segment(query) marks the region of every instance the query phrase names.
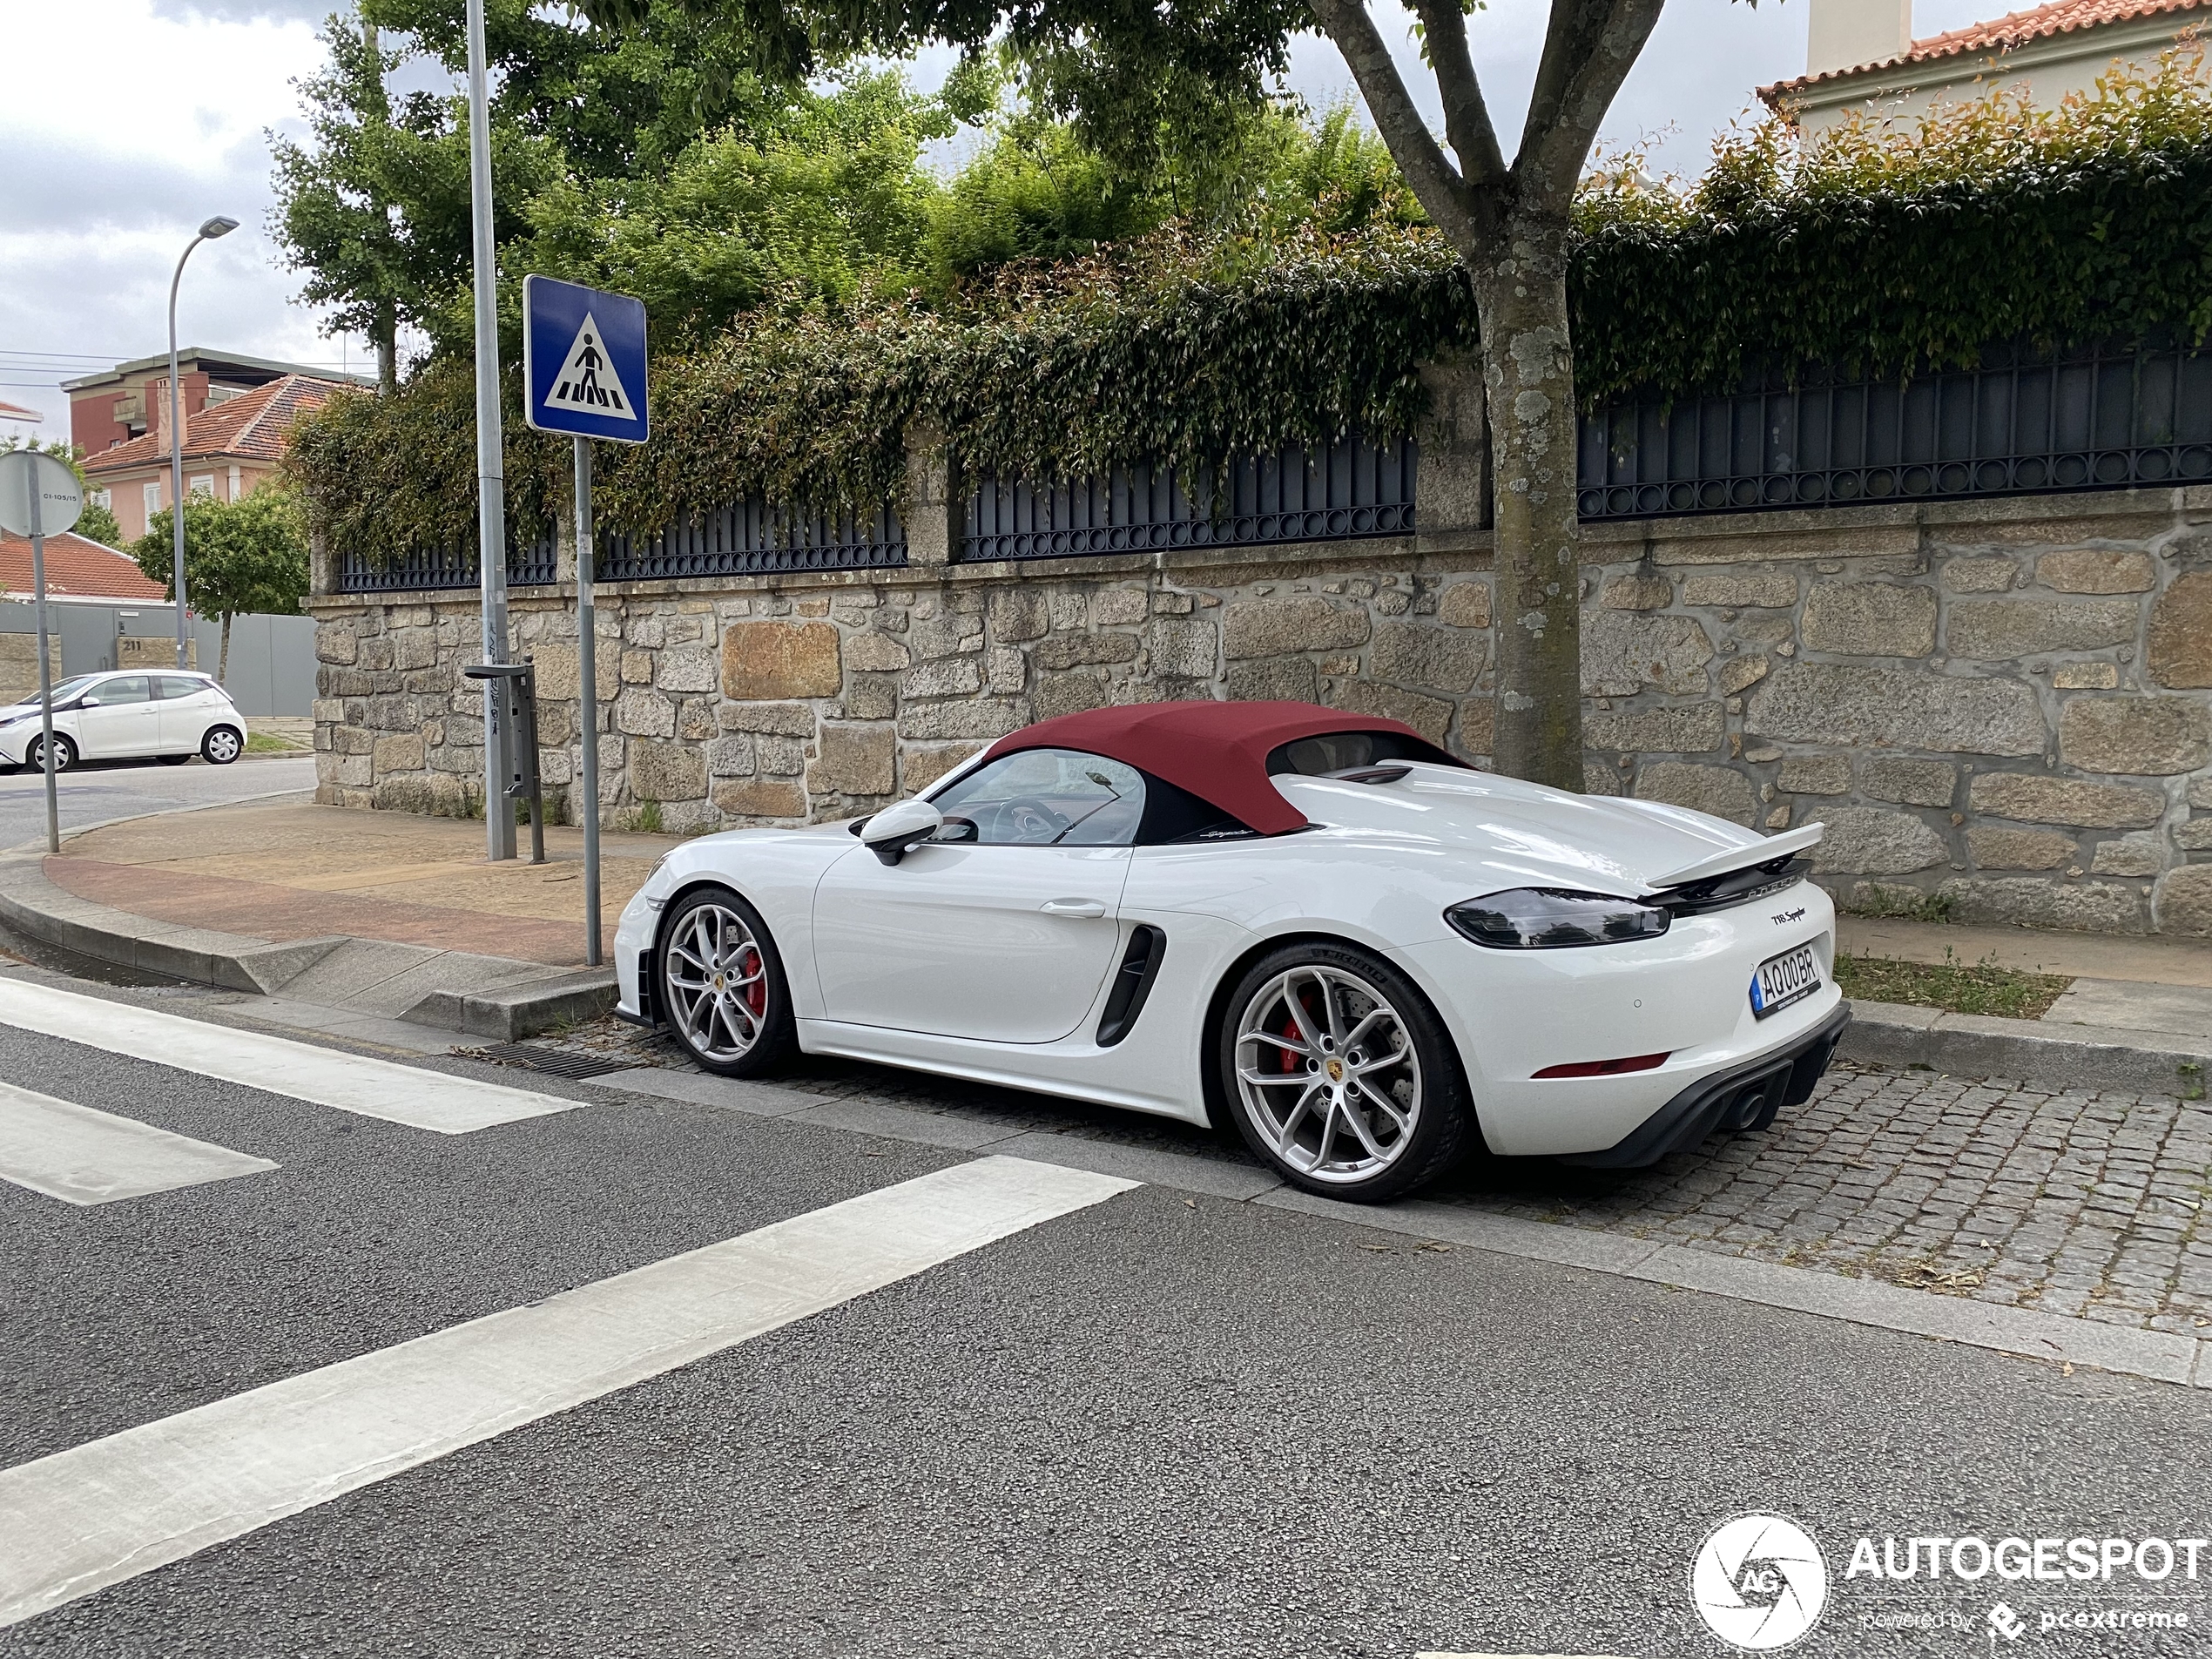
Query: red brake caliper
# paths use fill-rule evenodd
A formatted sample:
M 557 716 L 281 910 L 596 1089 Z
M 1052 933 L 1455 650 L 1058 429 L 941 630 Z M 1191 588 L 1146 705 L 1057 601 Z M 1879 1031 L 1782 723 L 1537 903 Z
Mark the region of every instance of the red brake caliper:
M 761 959 L 757 950 L 748 950 L 740 961 L 741 972 L 747 975 L 758 975 L 745 989 L 745 1001 L 750 1012 L 758 1019 L 765 1014 L 765 984 Z
M 1302 1042 L 1298 1022 L 1295 1017 L 1286 1015 L 1286 1023 L 1280 1035 L 1292 1042 Z M 1287 1074 L 1298 1070 L 1302 1057 L 1285 1049 L 1281 1054 L 1281 1069 Z M 1315 1011 L 1307 1002 L 1304 995 L 1299 993 L 1300 1007 L 1311 1021 L 1315 1017 Z

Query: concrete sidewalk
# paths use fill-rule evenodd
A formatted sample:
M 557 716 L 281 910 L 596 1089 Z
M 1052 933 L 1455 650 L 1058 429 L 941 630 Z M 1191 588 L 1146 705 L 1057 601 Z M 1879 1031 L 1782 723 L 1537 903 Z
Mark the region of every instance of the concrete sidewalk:
M 43 867 L 49 880 L 75 896 L 158 921 L 281 941 L 336 935 L 490 954 L 549 966 L 579 967 L 585 961 L 580 829 L 548 827 L 545 865 L 528 864 L 528 831 L 517 834 L 525 858 L 495 865 L 485 861 L 485 826 L 475 821 L 323 806 L 290 798 L 128 820 L 76 835 Z M 675 837 L 608 833 L 602 834 L 603 947 L 610 947 L 615 918 L 658 859 L 680 841 Z
M 1982 964 L 2070 979 L 2073 982 L 2036 1024 L 2104 1031 L 2161 1034 L 2212 1042 L 2212 942 L 2162 936 L 2134 937 L 1966 926 L 1847 916 L 1839 918 L 1838 948 L 1844 954 L 1932 964 Z
M 44 944 L 125 968 L 247 993 L 268 1015 L 386 1043 L 407 1041 L 401 1022 L 507 1039 L 605 1012 L 614 995 L 610 968 L 585 968 L 580 829 L 548 828 L 546 864 L 486 862 L 482 823 L 327 807 L 294 796 L 130 819 L 70 836 L 57 856 L 24 848 L 0 859 L 0 921 Z M 610 833 L 603 837 L 603 948 L 610 948 L 615 917 L 676 838 Z

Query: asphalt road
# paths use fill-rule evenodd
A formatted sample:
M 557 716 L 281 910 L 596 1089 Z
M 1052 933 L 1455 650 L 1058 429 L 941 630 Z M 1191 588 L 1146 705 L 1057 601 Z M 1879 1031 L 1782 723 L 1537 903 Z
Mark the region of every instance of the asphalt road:
M 2045 1634 L 2035 1622 L 2083 1585 L 1875 1584 L 1844 1573 L 1858 1535 L 2202 1536 L 2212 1530 L 2212 1419 L 2206 1392 L 2050 1366 L 1147 1185 L 1040 1224 L 706 1358 L 535 1420 L 0 1631 L 0 1654 L 297 1655 L 1410 1656 L 1416 1653 L 1720 1655 L 1689 1602 L 1689 1563 L 1712 1527 L 1752 1510 L 1792 1516 L 1821 1544 L 1833 1580 L 1826 1613 L 1789 1654 L 2196 1653 L 2195 1633 Z M 966 1155 L 447 1059 L 438 1069 L 573 1097 L 582 1109 L 455 1136 L 430 1134 L 0 1025 L 0 1080 L 276 1162 L 267 1172 L 78 1209 L 0 1182 L 0 1535 L 9 1467 L 962 1163 Z M 2181 1609 L 2212 1622 L 2211 1559 L 2199 1584 L 2122 1582 L 2093 1605 Z M 1871 1614 L 1958 1614 L 1962 1632 L 1869 1630 Z M 1983 1622 L 2000 1595 L 2028 1623 L 2017 1643 L 1997 1642 Z
M 193 806 L 220 804 L 262 794 L 314 788 L 315 772 L 313 755 L 297 757 L 244 758 L 226 766 L 212 766 L 197 758 L 182 765 L 165 765 L 153 760 L 81 762 L 57 780 L 59 816 L 63 830 Z M 11 847 L 43 840 L 46 825 L 43 774 L 28 770 L 0 774 L 0 847 Z

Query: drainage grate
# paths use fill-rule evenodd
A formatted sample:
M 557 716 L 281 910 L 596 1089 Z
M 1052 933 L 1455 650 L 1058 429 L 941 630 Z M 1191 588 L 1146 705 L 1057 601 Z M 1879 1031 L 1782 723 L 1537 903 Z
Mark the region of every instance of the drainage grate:
M 522 1043 L 489 1043 L 479 1051 L 482 1056 L 499 1063 L 523 1067 L 572 1080 L 582 1080 L 632 1068 L 633 1061 L 590 1052 Z

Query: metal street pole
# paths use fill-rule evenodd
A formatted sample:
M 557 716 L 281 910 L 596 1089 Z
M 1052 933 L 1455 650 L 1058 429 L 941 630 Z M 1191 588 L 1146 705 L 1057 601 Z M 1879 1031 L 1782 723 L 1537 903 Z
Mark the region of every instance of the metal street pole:
M 49 853 L 59 853 L 58 820 L 46 585 L 44 574 L 44 534 L 41 497 L 42 490 L 34 475 L 29 491 L 30 537 L 31 543 L 37 637 L 38 676 L 42 712 L 41 754 L 44 781 Z
M 602 966 L 598 769 L 597 732 L 596 656 L 593 588 L 595 556 L 592 500 L 592 457 L 590 439 L 575 437 L 575 544 L 579 630 L 579 683 L 582 734 L 582 793 L 583 819 L 583 878 L 587 966 Z
M 482 661 L 489 665 L 506 663 L 508 630 L 503 501 L 503 448 L 500 401 L 498 346 L 483 0 L 467 0 L 466 17 L 475 345 L 475 407 L 477 437 Z M 500 714 L 501 684 L 496 678 L 485 679 L 484 775 L 488 860 L 503 860 L 516 857 L 515 815 L 506 792 L 509 772 Z
M 175 612 L 176 666 L 180 671 L 187 667 L 185 496 L 182 462 L 182 434 L 179 348 L 176 320 L 178 293 L 185 262 L 201 241 L 219 239 L 236 228 L 239 221 L 219 214 L 206 220 L 180 256 L 172 278 L 168 310 L 169 350 L 169 424 L 171 444 L 172 541 L 172 579 Z

